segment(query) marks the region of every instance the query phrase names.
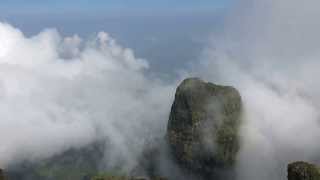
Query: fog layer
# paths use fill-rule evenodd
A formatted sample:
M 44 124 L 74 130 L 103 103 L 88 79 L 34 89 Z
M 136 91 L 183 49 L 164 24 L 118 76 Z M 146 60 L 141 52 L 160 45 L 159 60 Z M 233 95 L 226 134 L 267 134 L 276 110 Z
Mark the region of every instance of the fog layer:
M 317 78 L 320 74 L 320 53 L 319 37 L 320 23 L 317 19 L 320 17 L 319 2 L 314 0 L 301 1 L 297 0 L 274 0 L 264 1 L 242 0 L 233 8 L 225 21 L 225 30 L 220 34 L 213 34 L 212 39 L 212 44 L 208 47 L 203 56 L 198 74 L 214 82 L 232 85 L 239 89 L 243 98 L 245 110 L 244 121 L 242 128 L 242 145 L 237 169 L 240 180 L 249 180 L 286 179 L 286 166 L 288 162 L 303 160 L 314 162 L 318 162 L 319 158 L 320 146 L 317 142 L 320 137 L 319 113 L 320 97 L 320 86 Z

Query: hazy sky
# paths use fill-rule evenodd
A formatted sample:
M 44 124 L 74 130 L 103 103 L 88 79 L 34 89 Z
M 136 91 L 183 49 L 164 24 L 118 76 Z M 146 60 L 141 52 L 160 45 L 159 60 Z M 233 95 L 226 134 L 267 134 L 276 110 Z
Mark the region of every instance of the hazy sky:
M 187 65 L 191 61 L 199 57 L 210 33 L 220 28 L 221 26 L 217 17 L 232 4 L 233 0 L 75 0 L 0 0 L 0 21 L 9 23 L 22 30 L 27 36 L 36 34 L 44 29 L 51 28 L 57 29 L 61 33 L 65 35 L 70 35 L 77 34 L 84 38 L 89 37 L 100 31 L 106 31 L 120 43 L 124 46 L 132 48 L 138 57 L 147 59 L 150 63 L 154 71 L 170 72 L 177 66 Z
M 78 1 L 70 0 L 27 0 L 29 1 L 21 0 L 1 0 L 0 4 L 0 8 L 2 12 L 12 13 L 21 12 L 26 13 L 49 12 L 57 13 L 75 11 L 94 13 L 97 11 L 134 11 L 148 11 L 152 8 L 152 11 L 186 11 L 208 11 L 218 9 L 227 5 L 231 0 L 76 0 Z

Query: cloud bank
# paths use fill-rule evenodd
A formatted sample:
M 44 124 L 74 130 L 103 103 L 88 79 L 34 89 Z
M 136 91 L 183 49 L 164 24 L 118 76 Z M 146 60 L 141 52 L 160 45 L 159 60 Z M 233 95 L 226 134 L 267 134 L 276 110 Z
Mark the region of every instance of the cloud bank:
M 123 159 L 128 166 L 133 166 L 144 142 L 145 137 L 164 134 L 170 108 L 174 93 L 174 85 L 146 76 L 144 72 L 148 69 L 148 62 L 135 57 L 132 50 L 121 47 L 107 33 L 101 32 L 93 39 L 84 41 L 77 36 L 63 38 L 54 30 L 46 30 L 33 37 L 26 37 L 18 29 L 1 22 L 0 27 L 0 155 L 0 167 L 4 167 L 17 160 L 35 160 L 51 156 L 72 147 L 81 147 L 100 139 L 108 139 L 112 145 L 110 151 L 113 158 L 109 163 L 113 165 Z M 320 41 L 319 2 L 315 0 L 300 1 L 296 0 L 270 0 L 266 1 L 240 0 L 225 20 L 224 32 L 212 35 L 212 44 L 205 51 L 201 61 L 194 63 L 199 67 L 192 70 L 186 70 L 186 74 L 196 75 L 215 83 L 235 86 L 241 93 L 245 108 L 244 121 L 241 131 L 242 143 L 237 169 L 238 180 L 255 180 L 286 179 L 286 164 L 292 161 L 303 160 L 319 163 L 320 144 L 316 141 L 320 138 L 320 85 L 317 79 L 320 74 Z
M 145 137 L 151 137 L 156 134 L 164 135 L 169 109 L 169 105 L 172 100 L 174 87 L 154 78 L 148 78 L 145 74 L 149 64 L 144 60 L 135 57 L 131 49 L 123 48 L 105 32 L 98 33 L 96 37 L 85 41 L 76 35 L 72 37 L 61 37 L 58 32 L 52 29 L 45 30 L 37 35 L 28 38 L 19 30 L 6 23 L 0 23 L 0 135 L 0 167 L 4 168 L 15 162 L 25 160 L 32 161 L 46 158 L 64 151 L 71 147 L 81 147 L 101 139 L 107 139 L 110 146 L 108 150 L 112 159 L 108 160 L 107 166 L 115 166 L 119 160 L 124 161 L 127 169 L 134 165 L 136 156 L 142 149 Z
M 288 162 L 303 160 L 320 163 L 320 145 L 317 141 L 320 137 L 320 86 L 317 78 L 320 74 L 320 53 L 319 37 L 320 24 L 318 20 L 320 13 L 318 9 L 320 2 L 313 0 L 304 1 L 294 0 L 270 0 L 266 1 L 242 0 L 232 9 L 230 14 L 226 17 L 224 33 L 212 35 L 212 45 L 207 48 L 199 69 L 196 74 L 200 75 L 213 82 L 232 85 L 239 89 L 243 98 L 245 108 L 244 123 L 242 127 L 242 148 L 239 156 L 238 171 L 238 180 L 249 180 L 286 179 L 286 166 Z

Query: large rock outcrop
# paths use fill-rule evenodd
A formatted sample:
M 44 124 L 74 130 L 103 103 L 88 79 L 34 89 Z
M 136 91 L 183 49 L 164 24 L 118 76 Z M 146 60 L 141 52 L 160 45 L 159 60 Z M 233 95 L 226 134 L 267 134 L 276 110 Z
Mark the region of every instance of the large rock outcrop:
M 320 180 L 320 168 L 315 165 L 305 162 L 295 162 L 288 165 L 288 180 Z
M 221 86 L 205 82 L 197 78 L 190 78 L 183 81 L 176 90 L 175 99 L 171 109 L 167 130 L 167 138 L 171 152 L 179 165 L 192 172 L 207 177 L 219 177 L 220 172 L 229 171 L 223 174 L 230 174 L 229 170 L 233 167 L 239 147 L 239 137 L 238 132 L 241 119 L 241 98 L 239 93 L 235 88 L 227 86 Z

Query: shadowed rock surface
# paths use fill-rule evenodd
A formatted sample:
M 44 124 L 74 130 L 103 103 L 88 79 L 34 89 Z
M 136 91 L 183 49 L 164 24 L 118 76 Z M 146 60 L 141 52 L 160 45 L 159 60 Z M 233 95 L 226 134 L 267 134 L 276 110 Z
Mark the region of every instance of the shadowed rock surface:
M 235 88 L 227 86 L 221 86 L 205 82 L 197 78 L 190 78 L 183 81 L 176 90 L 175 99 L 171 109 L 167 130 L 167 138 L 171 152 L 179 165 L 189 170 L 206 178 L 220 177 L 224 179 L 226 174 L 231 174 L 232 169 L 235 162 L 237 153 L 239 149 L 239 139 L 238 132 L 240 123 L 241 109 L 241 98 L 239 93 Z
M 5 180 L 5 178 L 4 173 L 2 169 L 0 169 L 0 180 Z
M 288 165 L 288 180 L 320 180 L 320 168 L 315 165 L 305 162 L 295 162 Z

